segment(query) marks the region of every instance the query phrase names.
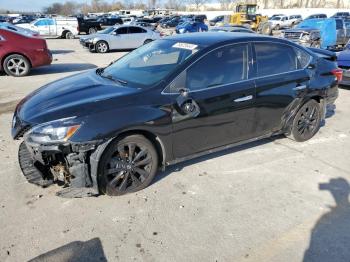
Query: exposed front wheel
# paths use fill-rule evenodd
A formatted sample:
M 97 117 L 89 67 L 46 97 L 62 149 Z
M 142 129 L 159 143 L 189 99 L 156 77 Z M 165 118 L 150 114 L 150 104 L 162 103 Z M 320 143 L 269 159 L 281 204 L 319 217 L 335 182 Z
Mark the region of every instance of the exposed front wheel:
M 320 106 L 318 102 L 314 100 L 310 100 L 303 105 L 298 111 L 293 121 L 293 125 L 291 131 L 291 133 L 289 137 L 296 141 L 301 142 L 311 139 L 318 131 L 320 127 L 322 117 L 321 112 Z
M 96 52 L 101 53 L 107 53 L 109 51 L 109 47 L 107 42 L 103 41 L 98 41 L 100 42 L 97 42 L 95 46 Z
M 142 189 L 148 186 L 152 181 L 158 169 L 158 156 L 153 144 L 142 135 L 130 135 L 119 140 L 115 140 L 108 146 L 103 154 L 99 163 L 99 184 L 100 192 L 110 195 L 122 195 L 130 192 L 134 192 Z
M 7 74 L 11 76 L 20 77 L 28 75 L 30 71 L 30 63 L 27 58 L 21 55 L 16 54 L 6 57 L 3 63 L 3 68 L 6 73 Z

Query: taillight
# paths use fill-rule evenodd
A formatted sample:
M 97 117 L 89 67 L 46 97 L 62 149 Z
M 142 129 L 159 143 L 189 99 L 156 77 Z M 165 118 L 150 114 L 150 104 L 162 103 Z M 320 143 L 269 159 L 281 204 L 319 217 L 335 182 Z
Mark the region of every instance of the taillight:
M 331 71 L 332 73 L 336 78 L 338 82 L 342 81 L 343 76 L 343 72 L 342 69 L 336 68 L 338 69 L 335 69 Z

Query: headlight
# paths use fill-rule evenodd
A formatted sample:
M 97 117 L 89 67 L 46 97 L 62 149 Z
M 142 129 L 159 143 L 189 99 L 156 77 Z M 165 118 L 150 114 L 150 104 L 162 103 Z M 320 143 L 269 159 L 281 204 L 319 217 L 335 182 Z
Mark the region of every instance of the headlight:
M 33 128 L 28 132 L 24 135 L 25 139 L 31 142 L 47 144 L 48 143 L 56 143 L 68 141 L 77 131 L 81 125 L 75 122 L 75 117 L 70 117 L 72 118 L 67 118 L 53 121 L 38 125 Z
M 182 27 L 180 30 L 179 28 L 179 33 L 183 34 L 185 31 L 184 27 L 183 29 Z

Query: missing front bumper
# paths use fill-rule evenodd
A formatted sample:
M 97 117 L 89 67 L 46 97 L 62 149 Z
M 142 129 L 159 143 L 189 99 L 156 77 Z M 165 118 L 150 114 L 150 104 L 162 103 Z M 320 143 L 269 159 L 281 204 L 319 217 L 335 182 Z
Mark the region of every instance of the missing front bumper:
M 91 175 L 89 164 L 86 160 L 87 156 L 87 152 L 71 152 L 67 154 L 67 149 L 65 156 L 59 147 L 54 146 L 49 150 L 45 147 L 42 148 L 40 145 L 35 146 L 22 142 L 19 148 L 19 152 L 18 156 L 21 169 L 28 182 L 43 187 L 47 187 L 55 183 L 63 185 L 64 189 L 56 193 L 58 194 L 56 195 L 67 198 L 77 198 L 89 196 L 95 196 L 99 194 L 97 182 L 97 179 Z M 57 155 L 60 155 L 64 161 L 57 165 L 58 161 Z M 63 174 L 64 180 L 60 179 L 60 172 L 65 173 Z M 61 169 L 56 167 L 61 164 Z M 66 175 L 70 178 L 66 180 Z

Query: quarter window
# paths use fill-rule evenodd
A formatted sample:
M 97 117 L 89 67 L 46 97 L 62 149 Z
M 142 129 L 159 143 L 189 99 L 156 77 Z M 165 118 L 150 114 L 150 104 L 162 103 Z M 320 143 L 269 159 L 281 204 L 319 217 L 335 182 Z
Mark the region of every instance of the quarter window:
M 186 88 L 192 91 L 204 89 L 236 82 L 244 80 L 248 78 L 248 46 L 245 44 L 238 44 L 217 49 L 211 52 L 191 66 L 187 71 L 186 76 Z
M 258 76 L 264 76 L 283 73 L 291 71 L 298 69 L 298 65 L 296 55 L 294 50 L 292 46 L 270 43 L 255 43 L 255 49 L 257 58 Z
M 310 55 L 306 52 L 298 48 L 295 48 L 295 53 L 296 53 L 298 69 L 302 69 L 306 67 L 307 67 L 311 60 L 312 56 Z

